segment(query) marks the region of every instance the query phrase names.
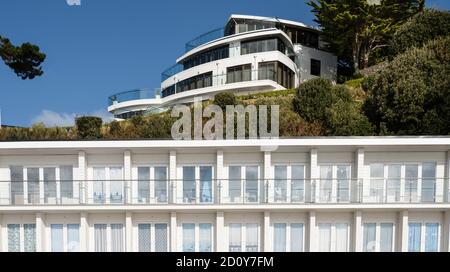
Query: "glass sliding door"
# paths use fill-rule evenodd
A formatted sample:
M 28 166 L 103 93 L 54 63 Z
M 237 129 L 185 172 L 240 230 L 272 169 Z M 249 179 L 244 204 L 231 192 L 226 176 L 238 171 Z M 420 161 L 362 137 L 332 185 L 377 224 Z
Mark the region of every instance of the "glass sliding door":
M 149 203 L 150 199 L 150 167 L 139 167 L 137 168 L 138 172 L 138 182 L 137 180 L 138 186 L 138 203 Z
M 200 202 L 203 203 L 212 203 L 213 197 L 212 192 L 213 188 L 212 183 L 212 167 L 210 166 L 200 166 Z
M 151 225 L 149 224 L 138 224 L 138 244 L 139 252 L 151 252 Z
M 246 224 L 246 252 L 257 252 L 258 250 L 258 224 L 251 223 L 247 223 L 249 224 Z
M 105 201 L 105 192 L 104 188 L 105 188 L 104 184 L 106 177 L 106 172 L 104 167 L 94 167 L 93 170 L 93 180 L 94 178 L 93 185 L 93 202 L 96 203 L 104 203 Z
M 435 252 L 439 251 L 438 239 L 439 235 L 439 224 L 437 223 L 426 223 L 425 226 L 425 252 Z
M 43 169 L 44 179 L 44 203 L 47 204 L 56 204 L 57 202 L 57 194 L 56 173 L 56 168 L 52 167 L 47 167 Z
M 106 252 L 107 250 L 107 236 L 106 232 L 107 230 L 107 225 L 105 224 L 94 224 L 94 236 L 95 252 Z
M 24 224 L 24 251 L 27 252 L 36 252 L 36 225 L 34 224 Z
M 78 252 L 79 250 L 80 237 L 79 236 L 79 229 L 80 225 L 78 224 L 68 224 L 67 227 L 67 243 L 68 243 L 67 247 L 67 251 L 70 252 Z
M 28 199 L 28 203 L 31 204 L 39 204 L 40 200 L 39 180 L 39 168 L 27 168 L 27 179 Z
M 291 202 L 304 202 L 305 200 L 304 196 L 305 196 L 304 166 L 302 165 L 294 165 L 292 166 L 291 167 Z
M 348 224 L 342 223 L 340 223 L 335 225 L 336 232 L 336 236 L 335 251 L 338 252 L 347 252 L 348 250 Z
M 167 189 L 168 184 L 167 179 L 167 167 L 163 166 L 157 166 L 159 167 L 154 167 L 154 178 L 155 194 L 156 202 L 159 203 L 167 203 L 168 201 L 168 196 L 167 192 L 168 188 Z
M 285 252 L 286 250 L 286 224 L 284 223 L 275 223 L 274 226 L 274 251 L 277 252 Z
M 418 165 L 416 164 L 409 164 L 405 165 L 405 201 L 408 202 L 417 202 L 418 200 Z
M 381 223 L 380 226 L 380 251 L 383 252 L 392 252 L 393 248 L 393 223 Z
M 63 224 L 51 224 L 51 251 L 54 252 L 64 252 L 64 243 L 63 228 Z
M 228 178 L 229 176 L 228 191 L 229 198 L 230 203 L 240 203 L 242 200 L 242 196 L 241 187 L 242 183 L 241 174 L 241 167 L 239 166 L 229 166 L 228 170 L 229 172 Z
M 384 165 L 382 164 L 371 164 L 370 167 L 370 178 L 369 197 L 369 202 L 381 203 L 384 202 Z
M 167 252 L 168 250 L 168 239 L 167 228 L 167 224 L 155 224 L 155 252 Z
M 231 223 L 233 224 L 229 224 L 229 252 L 240 252 L 242 251 L 241 246 L 241 234 L 242 236 L 241 228 L 241 224 L 237 223 Z
M 432 162 L 427 162 L 422 164 L 422 183 L 421 198 L 422 202 L 435 202 L 436 182 L 436 163 Z
M 320 192 L 320 202 L 322 202 L 326 203 L 331 202 L 332 198 L 332 166 L 320 166 L 320 184 L 319 188 Z
M 393 165 L 388 165 L 388 178 L 386 182 L 387 194 L 387 202 L 396 202 L 400 201 L 400 191 L 401 169 L 401 165 L 391 164 Z
M 212 224 L 206 223 L 200 223 L 199 226 L 199 251 L 202 252 L 211 252 L 212 250 Z
M 195 203 L 196 199 L 196 188 L 195 171 L 195 167 L 193 166 L 184 166 L 183 169 L 183 203 Z
M 337 179 L 337 201 L 340 202 L 349 202 L 350 200 L 350 179 L 351 175 L 350 170 L 350 166 L 346 165 L 338 165 L 337 167 L 337 171 L 336 175 Z
M 20 240 L 21 242 L 20 235 L 20 224 L 9 224 L 7 225 L 8 237 L 8 252 L 20 252 L 21 250 L 21 245 Z
M 364 224 L 363 225 L 363 251 L 366 252 L 374 252 L 376 248 L 376 223 L 366 223 Z
M 24 204 L 24 192 L 23 171 L 23 167 L 21 166 L 11 166 L 10 169 L 11 189 L 10 187 L 11 200 L 10 198 L 11 204 L 16 205 Z
M 304 225 L 301 223 L 291 223 L 290 228 L 290 251 L 293 252 L 303 252 L 303 235 Z
M 60 173 L 60 192 L 61 202 L 64 204 L 73 202 L 74 198 L 74 189 L 73 170 L 73 166 L 71 165 L 64 165 L 59 167 Z
M 246 202 L 256 203 L 259 200 L 258 195 L 258 166 L 246 166 L 245 171 L 245 198 Z
M 408 247 L 408 251 L 411 252 L 420 252 L 421 242 L 421 223 L 409 223 L 409 228 Z
M 330 252 L 331 250 L 331 224 L 319 224 L 319 251 L 322 252 Z
M 124 193 L 123 178 L 122 167 L 110 167 L 109 169 L 110 181 L 110 203 L 118 204 L 119 203 L 123 203 L 124 201 Z
M 285 165 L 278 165 L 273 169 L 275 170 L 274 177 L 275 175 L 274 184 L 274 201 L 277 202 L 286 202 L 287 200 L 287 166 Z
M 195 224 L 190 224 L 192 223 L 186 224 L 186 223 L 182 225 L 183 233 L 183 252 L 195 252 Z

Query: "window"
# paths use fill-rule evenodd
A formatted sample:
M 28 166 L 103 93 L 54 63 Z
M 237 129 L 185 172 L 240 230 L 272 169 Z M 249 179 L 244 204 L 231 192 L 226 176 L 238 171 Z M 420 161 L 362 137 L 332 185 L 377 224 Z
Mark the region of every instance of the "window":
M 106 252 L 107 250 L 107 238 L 106 234 L 107 228 L 107 224 L 94 224 L 94 228 L 95 248 L 95 252 Z
M 149 224 L 138 224 L 138 238 L 139 252 L 151 252 L 151 225 Z
M 384 165 L 382 164 L 371 164 L 370 167 L 370 174 L 371 178 L 370 183 L 370 198 L 371 202 L 383 202 L 383 198 L 384 178 Z
M 279 165 L 275 166 L 275 170 L 274 191 L 274 201 L 277 202 L 286 202 L 287 200 L 287 166 L 283 165 Z
M 401 169 L 401 165 L 395 164 L 391 164 L 393 165 L 388 165 L 388 177 L 386 186 L 387 188 L 387 201 L 390 202 L 398 202 L 400 199 L 400 189 Z
M 426 223 L 425 226 L 425 252 L 437 252 L 438 250 L 438 244 L 439 228 L 439 224 L 437 223 Z
M 21 247 L 20 240 L 21 242 L 20 235 L 20 224 L 9 224 L 7 225 L 8 233 L 8 251 L 11 252 L 19 252 L 21 251 Z
M 257 252 L 258 250 L 258 224 L 257 224 L 250 223 L 246 224 L 246 252 Z
M 291 168 L 291 201 L 294 202 L 302 202 L 306 199 L 304 199 L 305 194 L 304 175 L 304 166 L 302 165 L 292 165 Z
M 321 76 L 321 60 L 311 59 L 311 67 L 310 74 L 316 76 Z
M 39 204 L 40 200 L 39 175 L 39 168 L 27 168 L 27 179 L 28 199 L 28 203 L 33 204 Z
M 149 167 L 142 166 L 137 168 L 138 172 L 138 179 L 137 183 L 138 189 L 138 203 L 167 203 L 168 199 L 167 192 L 167 167 L 163 166 Z
M 184 224 L 182 225 L 183 233 L 183 252 L 195 252 L 195 224 Z
M 285 252 L 286 250 L 286 224 L 284 223 L 278 223 L 274 224 L 274 251 L 277 252 Z
M 10 168 L 11 184 L 11 204 L 16 205 L 24 204 L 24 196 L 23 171 L 23 167 L 21 166 L 11 166 Z
M 73 170 L 73 166 L 69 165 L 64 165 L 59 167 L 60 177 L 61 202 L 64 204 L 65 203 L 70 203 L 71 201 L 74 197 L 74 191 Z
M 138 167 L 138 182 L 137 180 L 138 186 L 138 203 L 149 203 L 150 193 L 150 167 Z
M 286 53 L 286 46 L 283 41 L 280 40 L 282 39 L 275 38 L 271 38 L 269 39 L 265 39 L 255 40 L 245 41 L 241 42 L 241 55 L 243 55 L 263 52 L 274 51 L 278 50 L 284 54 Z
M 199 245 L 199 251 L 202 252 L 211 252 L 212 250 L 212 224 L 206 223 L 202 223 L 200 224 L 199 225 L 199 240 L 200 238 Z
M 337 175 L 336 173 L 337 181 L 337 201 L 340 202 L 346 202 L 350 201 L 350 181 L 351 175 L 350 170 L 350 166 L 343 165 L 339 165 L 335 168 L 337 168 Z
M 208 87 L 212 86 L 212 72 L 208 72 L 206 73 L 197 75 L 183 80 L 162 90 L 162 97 L 165 97 L 173 94 L 191 90 Z
M 49 204 L 56 204 L 57 202 L 57 197 L 56 172 L 56 168 L 54 167 L 47 167 L 43 169 L 44 181 L 44 203 Z
M 365 225 L 364 223 L 363 230 L 364 234 L 363 235 L 363 251 L 368 252 L 374 252 L 376 247 L 376 224 L 374 223 L 366 223 Z
M 251 64 L 244 64 L 246 65 L 241 65 L 227 68 L 227 84 L 232 83 L 247 81 L 249 81 L 252 79 L 251 76 Z
M 422 164 L 422 202 L 435 202 L 436 180 L 436 163 L 434 162 L 426 162 Z
M 183 203 L 196 203 L 198 198 L 200 203 L 209 203 L 213 202 L 213 197 L 212 170 L 212 166 L 198 166 L 200 167 L 192 166 L 185 166 L 182 168 L 183 174 Z M 197 188 L 197 180 L 199 180 L 199 188 Z
M 8 249 L 8 252 L 36 252 L 36 224 L 7 224 Z
M 93 167 L 93 177 L 94 181 L 93 188 L 93 203 L 111 203 L 118 204 L 124 202 L 124 196 L 123 171 L 121 166 L 113 166 L 111 167 Z M 109 197 L 106 196 L 106 188 L 109 187 Z
M 421 243 L 421 224 L 419 223 L 409 223 L 409 227 L 408 225 L 409 230 L 408 247 L 408 251 L 411 252 L 418 252 L 420 251 Z
M 237 203 L 241 202 L 241 167 L 239 166 L 229 166 L 228 170 L 229 174 L 228 194 L 231 203 Z
M 241 240 L 242 242 L 241 233 L 241 224 L 233 223 L 231 224 L 229 224 L 229 251 L 232 252 L 240 252 L 242 251 L 241 246 Z
M 67 224 L 67 251 L 70 252 L 78 252 L 79 250 L 79 245 L 80 241 L 79 236 L 79 224 Z
M 230 57 L 229 56 L 229 45 L 225 45 L 225 46 L 220 47 L 209 50 L 195 55 L 185 60 L 184 60 L 183 64 L 184 70 L 206 63 Z
M 335 245 L 336 248 L 335 249 L 336 252 L 344 252 L 348 251 L 348 224 L 342 223 L 340 223 L 335 225 L 336 238 Z
M 111 167 L 109 168 L 110 180 L 110 203 L 123 203 L 124 201 L 124 189 L 122 173 L 122 167 Z
M 405 201 L 410 202 L 417 202 L 418 200 L 418 165 L 416 164 L 409 164 L 405 165 Z
M 331 224 L 319 224 L 319 251 L 322 252 L 330 252 L 331 250 Z
M 334 224 L 328 223 L 318 223 L 319 233 L 319 252 L 344 252 L 348 251 L 348 243 L 349 239 L 348 228 L 348 224 L 344 223 L 338 223 Z
M 155 251 L 158 252 L 167 252 L 168 244 L 167 224 L 155 224 Z
M 246 166 L 245 171 L 245 186 L 246 202 L 258 202 L 258 166 Z
M 380 251 L 383 252 L 392 252 L 393 250 L 393 223 L 381 223 L 380 226 Z
M 64 241 L 63 228 L 63 224 L 51 224 L 51 251 L 54 252 L 64 252 Z
M 320 202 L 331 202 L 332 200 L 332 181 L 333 183 L 332 176 L 333 178 L 332 170 L 332 166 L 320 166 L 320 194 Z
M 168 202 L 167 189 L 168 184 L 167 181 L 167 167 L 163 166 L 157 166 L 159 167 L 154 167 L 154 173 L 155 177 L 154 178 L 155 194 L 156 202 L 159 203 L 166 203 Z
M 259 62 L 258 65 L 258 80 L 272 80 L 283 86 L 288 89 L 294 88 L 295 73 L 289 68 L 281 62 Z
M 124 250 L 124 237 L 123 224 L 111 224 L 111 251 L 114 252 L 123 252 Z
M 212 201 L 212 167 L 208 166 L 201 166 L 199 167 L 200 171 L 200 202 L 203 203 L 211 203 Z
M 303 250 L 303 233 L 304 225 L 301 223 L 291 223 L 290 226 L 290 243 L 291 241 L 290 247 L 290 251 L 293 252 L 302 252 Z

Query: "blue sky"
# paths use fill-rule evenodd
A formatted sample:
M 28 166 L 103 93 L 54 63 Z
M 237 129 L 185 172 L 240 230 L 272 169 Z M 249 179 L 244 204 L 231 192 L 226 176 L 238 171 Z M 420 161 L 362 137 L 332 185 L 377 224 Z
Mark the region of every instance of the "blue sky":
M 183 52 L 185 42 L 209 30 L 223 26 L 230 14 L 234 13 L 277 17 L 301 21 L 307 24 L 314 24 L 310 9 L 303 0 L 169 0 L 161 1 L 139 0 L 81 0 L 81 5 L 68 6 L 67 2 L 78 0 L 2 0 L 0 4 L 0 35 L 6 36 L 16 44 L 28 41 L 39 45 L 48 56 L 43 66 L 45 73 L 42 77 L 24 81 L 17 77 L 7 66 L 0 62 L 0 106 L 2 110 L 2 120 L 4 124 L 28 126 L 35 122 L 42 121 L 48 124 L 71 124 L 74 114 L 93 114 L 106 117 L 107 97 L 113 93 L 138 88 L 157 88 L 160 84 L 160 72 L 172 65 Z M 443 9 L 450 9 L 450 0 L 427 0 L 427 6 Z

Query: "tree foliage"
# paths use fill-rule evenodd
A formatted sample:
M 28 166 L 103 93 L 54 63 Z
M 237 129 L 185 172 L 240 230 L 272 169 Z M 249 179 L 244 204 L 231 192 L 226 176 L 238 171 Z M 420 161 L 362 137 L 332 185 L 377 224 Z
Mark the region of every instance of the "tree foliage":
M 30 43 L 24 43 L 20 46 L 16 46 L 11 43 L 9 39 L 0 36 L 0 56 L 3 60 L 5 64 L 13 70 L 17 75 L 23 79 L 32 79 L 43 74 L 43 71 L 41 65 L 45 59 L 46 55 L 40 51 L 39 47 Z
M 77 129 L 77 134 L 79 139 L 83 139 L 87 140 L 98 139 L 102 137 L 101 129 L 102 127 L 102 120 L 100 117 L 92 116 L 83 116 L 75 119 L 75 121 Z
M 330 49 L 345 61 L 352 64 L 354 71 L 367 67 L 371 60 L 379 56 L 379 52 L 387 49 L 389 39 L 398 27 L 410 17 L 423 9 L 424 4 L 424 0 L 381 0 L 379 4 L 370 4 L 370 1 L 364 0 L 312 0 L 307 3 L 312 7 L 312 11 L 316 17 L 315 21 L 322 27 L 322 39 L 328 44 Z
M 421 48 L 410 48 L 406 52 L 395 57 L 388 67 L 383 71 L 369 79 L 367 83 L 363 84 L 368 95 L 364 108 L 366 114 L 375 126 L 377 134 L 424 135 L 450 135 L 450 36 L 428 42 Z
M 227 105 L 236 105 L 236 97 L 233 93 L 227 92 L 219 92 L 221 93 L 217 93 L 214 97 L 214 103 L 222 108 L 222 110 L 225 110 Z
M 446 36 L 450 34 L 450 11 L 441 11 L 430 9 L 425 9 L 424 11 L 417 14 L 412 17 L 396 31 L 392 38 L 390 47 L 392 56 L 404 52 L 409 48 L 413 46 L 418 47 L 422 47 L 427 42 L 441 36 Z

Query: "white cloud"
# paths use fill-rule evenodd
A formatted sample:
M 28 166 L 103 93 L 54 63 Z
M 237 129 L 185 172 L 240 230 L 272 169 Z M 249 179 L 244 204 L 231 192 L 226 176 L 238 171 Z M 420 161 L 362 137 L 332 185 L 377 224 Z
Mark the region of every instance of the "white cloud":
M 80 6 L 81 4 L 81 0 L 66 0 L 66 3 L 71 6 L 75 6 L 73 5 Z
M 49 110 L 43 110 L 38 116 L 34 117 L 31 121 L 32 124 L 41 123 L 48 127 L 63 126 L 74 126 L 76 116 L 84 115 L 95 116 L 102 118 L 104 122 L 109 122 L 113 120 L 113 116 L 110 113 L 103 109 L 100 109 L 86 114 L 64 113 L 60 113 Z

